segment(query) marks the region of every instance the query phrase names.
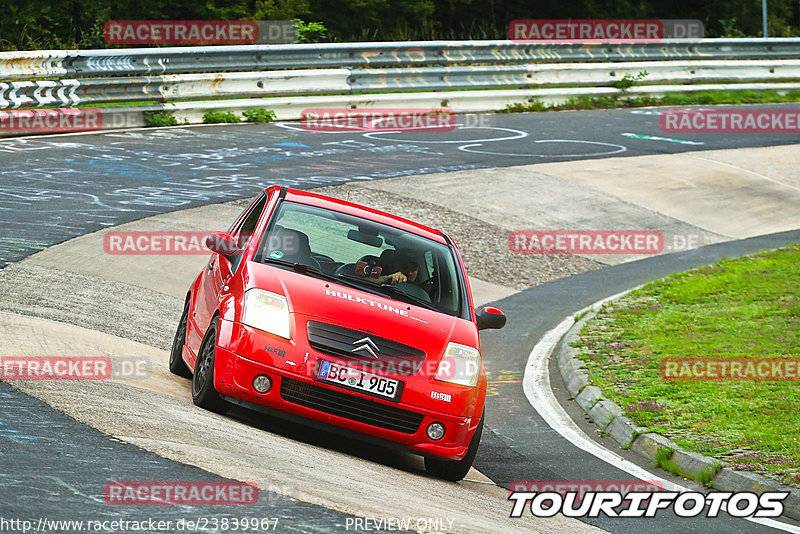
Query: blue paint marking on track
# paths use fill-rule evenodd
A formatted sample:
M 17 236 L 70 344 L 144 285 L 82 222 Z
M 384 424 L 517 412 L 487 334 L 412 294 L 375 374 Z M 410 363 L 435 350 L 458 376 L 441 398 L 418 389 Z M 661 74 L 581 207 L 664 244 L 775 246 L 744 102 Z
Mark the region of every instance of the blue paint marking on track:
M 35 440 L 39 439 L 37 437 L 20 434 L 20 430 L 8 429 L 0 429 L 0 437 L 5 437 L 13 439 Z M 0 426 L 5 424 L 0 420 Z
M 291 142 L 275 142 L 271 145 L 277 146 L 290 147 L 294 147 L 311 148 L 311 146 L 303 143 Z

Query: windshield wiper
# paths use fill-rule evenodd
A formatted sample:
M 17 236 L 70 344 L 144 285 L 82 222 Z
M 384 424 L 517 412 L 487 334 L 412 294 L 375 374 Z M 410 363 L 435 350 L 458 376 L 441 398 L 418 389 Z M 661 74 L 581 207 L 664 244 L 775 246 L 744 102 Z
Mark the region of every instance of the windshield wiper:
M 378 288 L 378 284 L 372 283 L 370 282 L 364 277 L 357 276 L 344 273 L 340 273 L 334 276 L 339 279 L 343 279 L 348 280 L 373 289 L 374 290 Z
M 436 311 L 441 311 L 433 305 L 433 304 L 409 294 L 405 292 L 393 285 L 389 284 L 381 284 L 378 288 L 385 289 L 394 296 L 402 298 L 413 304 Z

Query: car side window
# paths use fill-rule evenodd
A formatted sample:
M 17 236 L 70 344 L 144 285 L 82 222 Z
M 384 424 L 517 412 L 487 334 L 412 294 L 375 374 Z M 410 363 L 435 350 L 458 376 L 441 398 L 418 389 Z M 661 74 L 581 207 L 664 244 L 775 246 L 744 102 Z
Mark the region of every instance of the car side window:
M 228 234 L 235 238 L 239 249 L 245 249 L 252 236 L 254 230 L 266 206 L 268 197 L 262 193 L 260 197 L 246 209 L 244 216 L 229 229 Z M 236 254 L 231 261 L 231 271 L 236 272 L 241 263 L 241 259 L 245 256 L 241 254 Z
M 433 273 L 433 252 L 429 250 L 424 253 L 426 265 L 426 274 L 427 274 L 426 278 L 432 277 Z
M 252 205 L 248 212 L 243 218 L 237 228 L 235 228 L 230 234 L 237 239 L 237 244 L 240 249 L 245 249 L 265 208 L 267 200 L 267 196 L 263 193 L 260 198 Z

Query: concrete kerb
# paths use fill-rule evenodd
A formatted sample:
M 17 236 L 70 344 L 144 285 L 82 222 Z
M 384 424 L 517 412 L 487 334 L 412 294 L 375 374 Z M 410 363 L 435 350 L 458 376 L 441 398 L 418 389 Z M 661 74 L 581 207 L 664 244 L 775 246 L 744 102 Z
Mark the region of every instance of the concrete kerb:
M 602 390 L 589 382 L 584 362 L 576 358 L 580 351 L 574 345 L 584 325 L 596 315 L 601 303 L 609 302 L 604 300 L 587 308 L 588 312 L 581 316 L 556 345 L 554 356 L 567 389 L 572 397 L 600 430 L 607 434 L 623 448 L 631 450 L 655 464 L 660 449 L 668 449 L 672 451 L 669 459 L 685 474 L 694 480 L 711 479 L 711 487 L 717 490 L 738 492 L 747 491 L 760 494 L 766 491 L 784 491 L 790 494 L 784 502 L 784 516 L 800 521 L 800 492 L 761 475 L 744 471 L 735 471 L 722 462 L 695 452 L 687 451 L 660 434 L 648 432 L 623 415 L 623 410 L 614 402 L 603 397 Z M 616 297 L 623 297 L 627 292 Z

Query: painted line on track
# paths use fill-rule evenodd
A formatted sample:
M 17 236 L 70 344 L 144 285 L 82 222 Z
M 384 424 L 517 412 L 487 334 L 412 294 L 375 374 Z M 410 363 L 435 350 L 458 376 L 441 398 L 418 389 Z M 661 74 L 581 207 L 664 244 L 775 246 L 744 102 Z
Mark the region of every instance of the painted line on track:
M 483 143 L 520 139 L 527 137 L 529 134 L 523 131 L 509 128 L 497 127 L 487 127 L 459 126 L 456 130 L 479 129 L 484 129 L 511 132 L 513 135 L 502 137 L 475 139 L 449 140 L 430 140 L 393 138 L 384 139 L 380 136 L 407 133 L 402 131 L 369 132 L 362 135 L 370 139 L 378 139 L 384 141 L 389 140 L 403 142 L 437 144 L 460 144 Z
M 535 140 L 534 144 L 547 143 L 573 143 L 597 145 L 612 147 L 614 149 L 604 152 L 565 154 L 524 154 L 497 152 L 493 152 L 477 150 L 467 150 L 471 148 L 483 146 L 483 143 L 468 144 L 458 147 L 458 149 L 467 152 L 481 154 L 503 156 L 526 157 L 551 157 L 555 158 L 564 157 L 584 157 L 607 156 L 621 153 L 627 151 L 627 147 L 621 145 L 609 143 L 580 140 L 554 139 Z

